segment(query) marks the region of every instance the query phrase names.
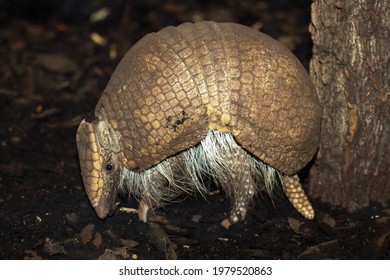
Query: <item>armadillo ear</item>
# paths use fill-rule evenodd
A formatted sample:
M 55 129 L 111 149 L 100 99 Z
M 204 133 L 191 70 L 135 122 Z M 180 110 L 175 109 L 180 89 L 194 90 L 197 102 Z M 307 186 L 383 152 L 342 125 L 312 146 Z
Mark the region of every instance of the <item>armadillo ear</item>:
M 105 149 L 116 153 L 120 151 L 120 145 L 116 134 L 114 130 L 108 121 L 104 120 L 97 122 L 96 129 L 96 133 L 97 139 L 101 147 Z

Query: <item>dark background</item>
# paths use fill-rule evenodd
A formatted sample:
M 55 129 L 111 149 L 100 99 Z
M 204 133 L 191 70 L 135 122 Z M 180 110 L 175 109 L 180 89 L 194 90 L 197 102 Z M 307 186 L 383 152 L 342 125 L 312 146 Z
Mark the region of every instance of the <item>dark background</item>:
M 226 230 L 218 224 L 229 211 L 229 206 L 223 195 L 217 193 L 209 196 L 207 200 L 195 196 L 155 211 L 155 215 L 147 225 L 139 221 L 136 214 L 119 211 L 114 216 L 102 221 L 97 218 L 84 192 L 80 175 L 75 139 L 76 129 L 83 117 L 92 111 L 113 70 L 126 51 L 144 35 L 167 26 L 189 21 L 207 20 L 236 22 L 256 28 L 282 42 L 294 52 L 307 69 L 311 54 L 311 42 L 308 26 L 310 22 L 310 1 L 253 1 L 194 1 L 158 0 L 137 1 L 61 0 L 10 1 L 0 0 L 0 242 L 0 259 L 161 259 L 169 258 L 190 259 L 385 259 L 390 257 L 390 210 L 374 205 L 358 213 L 349 214 L 343 209 L 313 201 L 317 214 L 316 220 L 310 222 L 298 215 L 279 191 L 272 200 L 265 195 L 259 198 L 245 221 Z M 136 201 L 122 198 L 120 206 L 137 207 Z

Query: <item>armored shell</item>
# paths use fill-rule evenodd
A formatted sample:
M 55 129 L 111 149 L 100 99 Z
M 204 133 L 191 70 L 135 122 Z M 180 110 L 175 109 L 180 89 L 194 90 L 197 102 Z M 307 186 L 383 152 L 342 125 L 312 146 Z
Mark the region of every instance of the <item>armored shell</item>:
M 164 201 L 170 201 L 184 192 L 206 192 L 199 177 L 205 174 L 218 181 L 232 202 L 230 218 L 222 222 L 225 227 L 245 218 L 248 206 L 257 189 L 257 179 L 262 178 L 266 190 L 271 191 L 274 183 L 280 178 L 284 191 L 292 204 L 301 214 L 310 219 L 314 217 L 314 212 L 302 188 L 296 173 L 310 161 L 318 147 L 320 124 L 320 106 L 308 74 L 292 53 L 279 43 L 262 33 L 247 27 L 232 23 L 199 22 L 194 24 L 186 23 L 176 27 L 167 27 L 156 33 L 148 34 L 132 47 L 121 61 L 113 74 L 96 107 L 94 120 L 85 120 L 80 124 L 77 135 L 77 142 L 84 184 L 89 198 L 99 217 L 104 218 L 115 206 L 115 197 L 118 190 L 124 188 L 132 194 L 141 198 L 139 213 L 141 219 L 146 221 L 147 211 L 150 207 L 158 206 Z
M 131 170 L 145 170 L 167 158 L 199 143 L 206 135 L 208 130 L 215 130 L 232 133 L 236 140 L 244 149 L 281 172 L 288 174 L 294 174 L 305 166 L 313 156 L 317 149 L 319 140 L 320 118 L 319 103 L 314 89 L 307 73 L 295 56 L 285 47 L 265 34 L 239 24 L 229 23 L 200 22 L 195 24 L 186 23 L 176 27 L 167 27 L 156 33 L 152 33 L 145 36 L 129 50 L 117 67 L 99 101 L 95 114 L 99 117 L 101 108 L 105 109 L 108 121 L 118 135 L 124 154 L 123 165 Z

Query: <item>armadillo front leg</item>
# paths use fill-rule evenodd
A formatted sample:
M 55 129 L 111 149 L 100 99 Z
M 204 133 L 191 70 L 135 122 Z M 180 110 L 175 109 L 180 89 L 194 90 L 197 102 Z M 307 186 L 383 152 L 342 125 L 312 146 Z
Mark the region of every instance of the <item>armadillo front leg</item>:
M 144 222 L 147 222 L 149 210 L 155 207 L 159 207 L 168 202 L 174 201 L 179 196 L 186 190 L 185 186 L 178 185 L 176 182 L 180 182 L 184 184 L 188 183 L 180 172 L 184 157 L 180 155 L 164 160 L 164 161 L 153 167 L 140 173 L 129 171 L 125 174 L 125 179 L 127 179 L 129 191 L 142 199 L 139 204 L 138 213 L 139 219 Z
M 140 221 L 142 221 L 146 223 L 148 219 L 148 212 L 151 207 L 147 201 L 146 199 L 142 199 L 139 204 L 138 211 L 138 216 Z
M 282 183 L 284 192 L 290 202 L 297 211 L 307 219 L 314 219 L 314 211 L 311 204 L 308 199 L 303 189 L 298 176 L 297 175 L 289 176 L 285 175 L 280 178 Z

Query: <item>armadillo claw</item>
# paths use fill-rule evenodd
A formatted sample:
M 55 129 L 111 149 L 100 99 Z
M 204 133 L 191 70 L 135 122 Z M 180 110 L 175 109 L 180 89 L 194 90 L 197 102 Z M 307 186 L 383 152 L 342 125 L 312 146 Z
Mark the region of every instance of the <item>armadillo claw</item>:
M 220 222 L 221 226 L 225 228 L 225 229 L 229 229 L 229 228 L 232 224 L 228 218 L 225 219 Z
M 308 219 L 314 219 L 315 214 L 314 210 L 305 193 L 303 189 L 298 176 L 297 175 L 289 176 L 285 175 L 281 177 L 284 192 L 292 205 L 301 215 Z
M 239 222 L 240 221 L 245 220 L 247 214 L 247 210 L 246 208 L 241 206 L 235 205 L 236 207 L 233 208 L 230 213 L 229 217 L 222 220 L 220 224 L 226 229 L 229 229 L 230 226 Z
M 149 207 L 150 209 L 149 203 L 147 203 L 145 199 L 142 199 L 139 205 L 138 210 L 138 214 L 139 220 L 145 222 L 146 224 L 148 217 L 148 213 Z

